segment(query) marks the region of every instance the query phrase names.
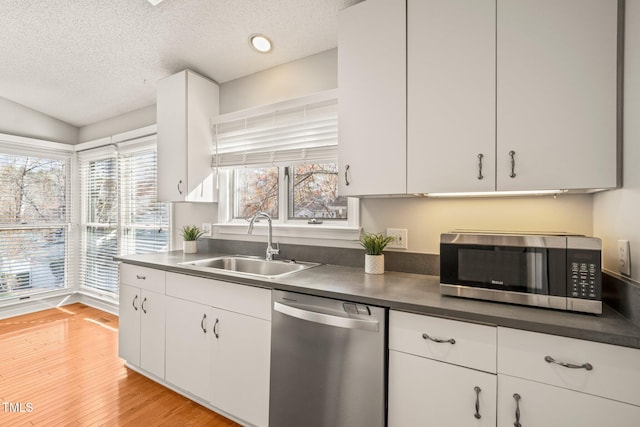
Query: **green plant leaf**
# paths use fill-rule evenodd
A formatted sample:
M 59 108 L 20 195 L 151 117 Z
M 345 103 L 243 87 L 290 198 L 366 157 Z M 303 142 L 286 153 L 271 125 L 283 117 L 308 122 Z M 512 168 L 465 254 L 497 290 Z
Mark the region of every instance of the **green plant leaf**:
M 204 233 L 204 232 L 200 230 L 197 226 L 193 225 L 185 225 L 184 227 L 183 225 L 181 232 L 184 241 L 195 241 L 199 239 Z
M 369 233 L 365 232 L 360 239 L 360 244 L 365 250 L 368 255 L 381 255 L 383 250 L 390 242 L 395 239 L 391 236 L 385 236 L 381 233 Z

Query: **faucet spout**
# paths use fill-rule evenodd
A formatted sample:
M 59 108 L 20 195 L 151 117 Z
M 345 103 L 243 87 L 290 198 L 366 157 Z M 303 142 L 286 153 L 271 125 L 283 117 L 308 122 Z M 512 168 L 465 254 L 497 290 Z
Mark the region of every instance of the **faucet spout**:
M 279 244 L 277 248 L 273 248 L 272 243 L 272 220 L 270 216 L 265 212 L 259 210 L 251 219 L 248 227 L 247 234 L 252 234 L 255 222 L 257 218 L 262 217 L 266 218 L 268 223 L 267 245 L 266 254 L 266 260 L 269 261 L 273 260 L 273 255 L 279 254 Z

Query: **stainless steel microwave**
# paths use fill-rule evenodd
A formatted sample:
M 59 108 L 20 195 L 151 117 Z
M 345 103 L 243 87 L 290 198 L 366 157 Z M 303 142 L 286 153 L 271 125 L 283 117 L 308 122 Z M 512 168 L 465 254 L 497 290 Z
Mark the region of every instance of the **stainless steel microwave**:
M 440 235 L 440 294 L 581 312 L 602 314 L 601 239 L 576 235 L 554 234 L 513 234 L 489 232 L 452 232 Z

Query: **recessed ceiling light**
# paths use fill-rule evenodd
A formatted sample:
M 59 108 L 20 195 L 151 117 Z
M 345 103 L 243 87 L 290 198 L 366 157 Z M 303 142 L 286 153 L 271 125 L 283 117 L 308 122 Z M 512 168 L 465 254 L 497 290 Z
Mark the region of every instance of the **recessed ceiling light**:
M 164 0 L 148 0 L 150 4 L 151 3 L 154 7 L 155 6 L 162 2 Z
M 257 51 L 263 53 L 269 52 L 272 48 L 272 44 L 270 40 L 266 36 L 259 34 L 254 34 L 249 37 L 249 41 L 252 48 Z

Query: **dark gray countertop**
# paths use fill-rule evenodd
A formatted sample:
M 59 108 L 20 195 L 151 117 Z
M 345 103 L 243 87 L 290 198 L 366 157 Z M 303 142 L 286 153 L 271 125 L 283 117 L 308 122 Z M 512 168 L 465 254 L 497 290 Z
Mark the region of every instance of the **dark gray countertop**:
M 277 279 L 255 279 L 198 271 L 178 265 L 182 262 L 222 255 L 213 253 L 186 255 L 179 251 L 161 253 L 115 257 L 118 261 L 185 274 L 233 282 L 246 285 L 304 293 L 380 306 L 393 309 L 454 319 L 576 338 L 640 349 L 640 329 L 608 306 L 604 304 L 603 315 L 583 314 L 444 296 L 439 294 L 439 277 L 407 273 L 387 272 L 383 275 L 366 275 L 363 269 L 331 265 L 322 265 Z

